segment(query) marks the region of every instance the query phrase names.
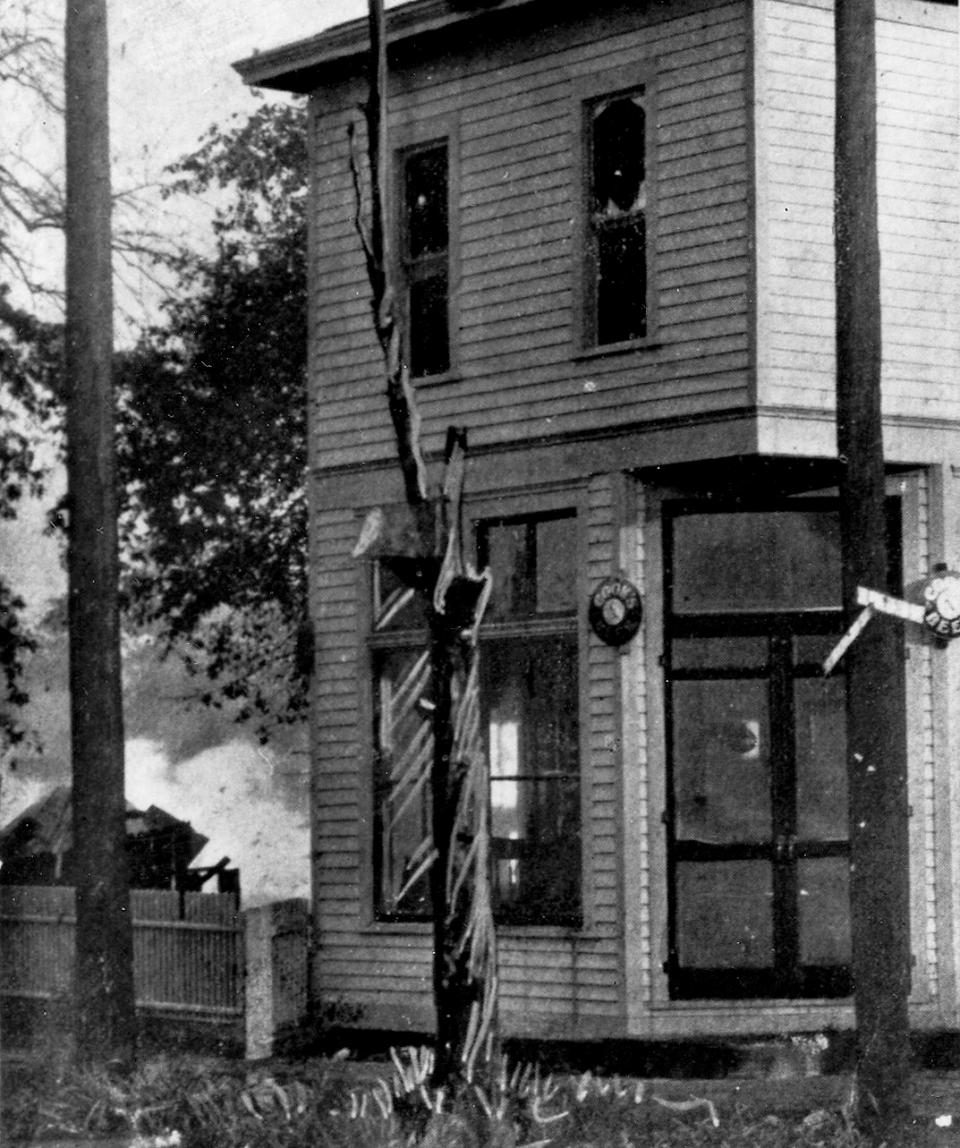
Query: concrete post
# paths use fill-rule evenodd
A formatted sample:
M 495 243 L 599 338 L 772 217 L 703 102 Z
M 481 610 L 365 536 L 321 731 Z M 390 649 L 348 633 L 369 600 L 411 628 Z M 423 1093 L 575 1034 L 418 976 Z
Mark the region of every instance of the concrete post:
M 263 1059 L 274 1054 L 279 1040 L 293 1032 L 306 1018 L 308 1009 L 308 962 L 309 910 L 307 901 L 298 899 L 272 903 L 244 911 L 246 954 L 245 1050 L 247 1059 Z

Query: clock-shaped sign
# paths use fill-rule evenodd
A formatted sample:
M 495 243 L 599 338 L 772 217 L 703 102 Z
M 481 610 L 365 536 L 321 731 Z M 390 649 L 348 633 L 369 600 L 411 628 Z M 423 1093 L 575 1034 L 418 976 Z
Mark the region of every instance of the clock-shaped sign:
M 960 636 L 960 573 L 941 569 L 928 580 L 923 589 L 924 607 L 923 621 L 925 626 L 939 638 L 950 639 Z
M 623 645 L 637 633 L 642 620 L 642 604 L 639 592 L 633 584 L 623 577 L 607 577 L 595 587 L 590 597 L 588 617 L 594 632 L 606 643 L 613 646 Z

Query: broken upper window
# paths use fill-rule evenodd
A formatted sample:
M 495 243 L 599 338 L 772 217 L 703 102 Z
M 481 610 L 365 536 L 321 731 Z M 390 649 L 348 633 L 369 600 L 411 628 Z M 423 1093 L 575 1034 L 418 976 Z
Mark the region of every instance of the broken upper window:
M 592 103 L 588 109 L 589 152 L 588 237 L 588 342 L 598 346 L 634 341 L 647 336 L 647 255 L 646 110 L 642 90 Z
M 449 256 L 448 184 L 448 157 L 446 144 L 439 144 L 405 153 L 403 160 L 402 181 L 403 221 L 401 240 L 402 269 L 405 283 L 407 332 L 406 349 L 408 367 L 413 378 L 444 374 L 450 366 L 448 306 Z

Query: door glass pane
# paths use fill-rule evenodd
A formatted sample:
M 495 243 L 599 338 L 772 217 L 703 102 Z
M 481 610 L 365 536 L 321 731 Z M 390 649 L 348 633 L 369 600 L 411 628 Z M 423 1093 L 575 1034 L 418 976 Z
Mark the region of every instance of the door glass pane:
M 798 679 L 794 683 L 797 797 L 797 834 L 801 840 L 846 840 L 848 836 L 847 807 L 845 715 L 845 684 L 843 678 Z
M 690 669 L 762 669 L 768 664 L 768 638 L 759 636 L 720 636 L 716 637 L 700 637 L 674 640 L 671 646 L 672 669 Z
M 798 510 L 794 511 L 699 514 L 682 515 L 674 518 L 673 575 L 673 608 L 676 613 L 774 611 L 838 607 L 841 601 L 838 514 L 824 511 Z
M 799 927 L 800 960 L 803 965 L 847 965 L 851 958 L 849 894 L 849 860 L 844 857 L 801 860 L 798 864 Z
M 773 965 L 772 872 L 769 862 L 739 860 L 727 862 L 682 863 L 677 866 L 677 948 L 680 965 L 689 968 L 767 968 Z
M 677 838 L 715 843 L 766 842 L 771 836 L 771 820 L 767 683 L 763 680 L 731 680 L 715 681 L 682 681 L 673 683 L 673 749 L 676 826 Z
M 804 665 L 820 667 L 839 642 L 841 634 L 835 633 L 831 634 L 805 634 L 795 635 L 793 641 L 793 651 L 794 663 L 798 666 Z M 842 665 L 832 672 L 836 675 L 842 675 Z

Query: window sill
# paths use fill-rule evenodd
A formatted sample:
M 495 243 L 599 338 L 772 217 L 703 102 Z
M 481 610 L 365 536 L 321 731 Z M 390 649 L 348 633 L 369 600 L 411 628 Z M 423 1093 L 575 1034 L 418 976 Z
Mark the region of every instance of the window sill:
M 561 939 L 568 938 L 589 939 L 599 934 L 585 925 L 580 926 L 556 924 L 504 924 L 496 924 L 496 936 L 503 938 L 519 937 L 526 938 Z M 369 922 L 360 926 L 358 932 L 362 935 L 373 936 L 395 934 L 409 936 L 428 936 L 432 938 L 432 923 L 428 921 L 391 921 L 384 920 Z
M 585 361 L 591 361 L 601 358 L 627 354 L 635 352 L 659 350 L 663 344 L 651 338 L 647 339 L 635 340 L 593 347 L 577 349 L 571 356 L 574 362 Z
M 417 377 L 410 376 L 410 383 L 415 388 L 438 386 L 451 383 L 459 382 L 461 379 L 461 375 L 458 369 L 452 368 L 444 373 L 433 375 L 428 375 Z

